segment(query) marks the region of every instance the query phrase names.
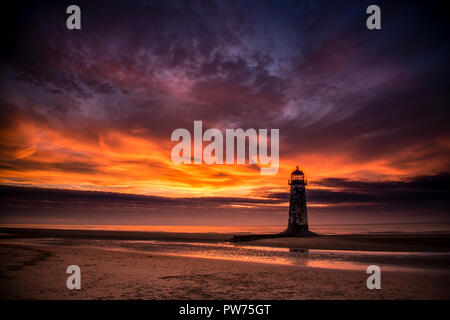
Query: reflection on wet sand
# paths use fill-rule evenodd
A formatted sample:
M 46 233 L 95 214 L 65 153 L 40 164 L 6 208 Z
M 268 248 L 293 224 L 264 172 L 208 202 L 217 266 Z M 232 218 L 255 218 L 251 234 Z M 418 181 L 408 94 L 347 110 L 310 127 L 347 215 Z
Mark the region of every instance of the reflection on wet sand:
M 423 270 L 445 271 L 450 263 L 450 253 L 446 252 L 435 253 L 427 252 L 385 252 L 338 250 L 319 250 L 295 248 L 285 248 L 244 245 L 228 243 L 214 243 L 141 240 L 93 240 L 55 239 L 45 238 L 47 239 L 15 239 L 14 242 L 19 242 L 23 244 L 58 245 L 89 247 L 94 247 L 110 251 L 129 251 L 154 254 L 197 258 L 223 260 L 242 261 L 258 263 L 305 266 L 315 268 L 320 268 L 344 270 L 366 270 L 368 265 L 375 264 L 386 270 L 396 271 Z

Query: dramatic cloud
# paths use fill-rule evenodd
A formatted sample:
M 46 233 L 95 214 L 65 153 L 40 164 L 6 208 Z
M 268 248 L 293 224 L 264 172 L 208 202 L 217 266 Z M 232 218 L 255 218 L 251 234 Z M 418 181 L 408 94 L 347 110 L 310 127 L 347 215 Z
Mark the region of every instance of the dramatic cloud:
M 380 2 L 383 14 L 382 30 L 370 31 L 365 28 L 366 10 L 371 1 L 252 1 L 112 1 L 103 3 L 84 1 L 77 3 L 82 9 L 82 30 L 70 31 L 65 26 L 67 1 L 22 3 L 13 8 L 8 19 L 12 32 L 5 37 L 7 46 L 1 57 L 0 118 L 0 183 L 5 185 L 95 192 L 79 194 L 75 191 L 63 194 L 79 197 L 77 201 L 99 203 L 104 195 L 112 207 L 124 205 L 118 193 L 139 194 L 125 198 L 136 208 L 170 206 L 192 210 L 197 207 L 230 210 L 231 206 L 282 214 L 286 205 L 287 179 L 294 166 L 300 163 L 310 181 L 308 196 L 315 212 L 374 212 L 378 210 L 416 212 L 420 202 L 446 218 L 445 190 L 422 189 L 417 185 L 423 177 L 446 177 L 441 173 L 450 171 L 449 91 L 449 29 L 444 10 L 436 4 L 423 1 Z M 170 133 L 179 127 L 193 131 L 193 120 L 202 120 L 205 128 L 280 128 L 280 170 L 276 176 L 259 176 L 259 168 L 249 165 L 179 166 L 172 163 Z M 45 199 L 58 191 L 36 193 Z M 242 217 L 250 213 L 242 209 Z

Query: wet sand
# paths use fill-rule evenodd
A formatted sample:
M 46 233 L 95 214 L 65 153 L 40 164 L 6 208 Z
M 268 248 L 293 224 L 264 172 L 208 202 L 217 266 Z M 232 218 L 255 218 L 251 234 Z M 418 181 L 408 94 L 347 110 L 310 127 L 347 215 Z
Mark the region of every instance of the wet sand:
M 366 286 L 367 274 L 362 270 L 342 270 L 310 267 L 301 265 L 286 265 L 178 256 L 78 246 L 24 243 L 14 244 L 14 239 L 55 237 L 55 231 L 29 230 L 9 230 L 1 229 L 0 299 L 450 299 L 450 280 L 448 268 L 441 268 L 441 272 L 413 271 L 382 271 L 382 290 L 368 290 Z M 360 250 L 391 250 L 394 241 L 399 251 L 448 251 L 448 236 L 418 235 L 377 235 L 373 236 L 339 236 L 298 239 L 270 239 L 255 241 L 253 245 L 323 249 Z M 121 233 L 107 234 L 99 231 L 73 232 L 58 230 L 56 234 L 65 239 L 76 239 L 157 240 L 184 239 L 191 241 L 221 242 L 229 235 L 183 234 L 163 234 Z M 82 290 L 67 290 L 66 285 L 66 267 L 72 264 L 80 265 Z

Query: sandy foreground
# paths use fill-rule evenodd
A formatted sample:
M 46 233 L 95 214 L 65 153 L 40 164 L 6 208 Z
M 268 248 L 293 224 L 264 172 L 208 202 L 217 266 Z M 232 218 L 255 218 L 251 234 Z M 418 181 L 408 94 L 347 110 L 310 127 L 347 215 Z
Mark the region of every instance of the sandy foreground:
M 366 286 L 367 275 L 365 270 L 339 270 L 296 265 L 286 265 L 189 257 L 171 256 L 141 252 L 117 251 L 99 248 L 56 245 L 43 245 L 15 242 L 10 230 L 0 230 L 2 237 L 0 247 L 0 299 L 7 299 L 450 299 L 450 272 L 446 261 L 438 261 L 441 272 L 429 272 L 425 270 L 395 271 L 382 271 L 382 290 L 368 290 Z M 252 245 L 260 243 L 265 246 L 272 246 L 348 248 L 353 243 L 354 250 L 362 250 L 365 242 L 369 249 L 389 249 L 392 240 L 379 238 L 371 242 L 369 237 L 357 240 L 350 237 L 316 240 L 316 246 L 313 239 L 270 239 L 253 241 Z M 82 290 L 68 290 L 66 286 L 66 267 L 73 264 L 80 266 L 82 278 Z M 434 249 L 429 251 L 445 251 L 449 239 L 445 237 L 422 236 L 421 248 Z M 396 236 L 402 251 L 417 240 L 405 241 L 404 237 Z M 204 241 L 223 241 L 217 235 L 210 238 L 202 236 Z M 177 240 L 186 236 L 175 235 Z M 174 235 L 165 235 L 165 239 Z M 191 237 L 198 240 L 198 236 Z

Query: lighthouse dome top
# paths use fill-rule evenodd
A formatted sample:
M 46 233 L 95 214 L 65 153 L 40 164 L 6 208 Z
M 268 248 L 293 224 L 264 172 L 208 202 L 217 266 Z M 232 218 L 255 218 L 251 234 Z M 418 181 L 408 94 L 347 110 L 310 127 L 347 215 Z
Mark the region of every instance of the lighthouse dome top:
M 300 175 L 304 175 L 303 171 L 299 170 L 298 166 L 296 166 L 296 170 L 291 173 L 291 175 L 295 175 L 296 176 Z

